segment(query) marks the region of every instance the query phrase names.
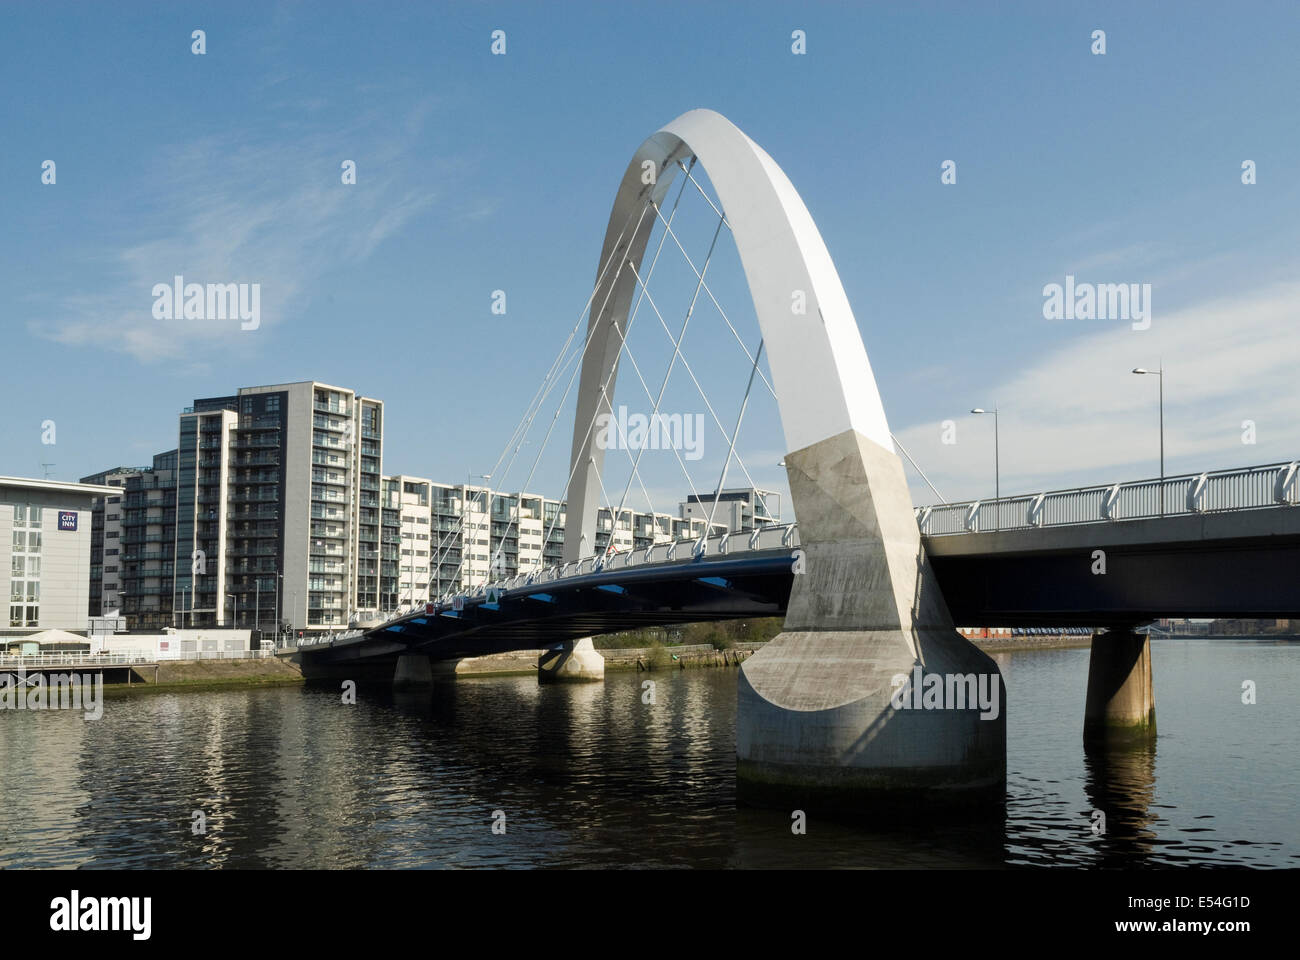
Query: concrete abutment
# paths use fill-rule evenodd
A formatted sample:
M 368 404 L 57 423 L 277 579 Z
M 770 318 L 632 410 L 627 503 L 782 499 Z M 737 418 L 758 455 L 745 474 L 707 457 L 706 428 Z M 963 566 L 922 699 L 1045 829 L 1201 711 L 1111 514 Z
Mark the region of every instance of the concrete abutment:
M 1005 687 L 995 661 L 957 633 L 923 550 L 901 464 L 894 452 L 851 430 L 786 456 L 792 496 L 797 505 L 805 574 L 794 578 L 784 632 L 742 665 L 737 716 L 738 797 L 744 802 L 766 805 L 822 805 L 867 810 L 949 806 L 975 809 L 1002 803 L 1005 796 Z

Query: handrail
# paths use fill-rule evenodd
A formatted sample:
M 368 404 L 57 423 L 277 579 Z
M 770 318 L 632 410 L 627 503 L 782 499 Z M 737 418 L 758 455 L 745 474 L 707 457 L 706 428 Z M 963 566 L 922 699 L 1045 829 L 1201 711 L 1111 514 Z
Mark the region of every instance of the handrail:
M 1132 481 L 1071 488 L 985 500 L 975 500 L 918 507 L 914 512 L 921 534 L 930 537 L 1089 523 L 1119 522 L 1168 516 L 1184 516 L 1300 504 L 1297 461 L 1243 467 Z
M 731 542 L 732 532 L 726 531 L 703 538 L 691 538 L 655 543 L 643 549 L 632 549 L 620 554 L 602 556 L 594 555 L 535 570 L 525 576 L 521 575 L 491 581 L 483 585 L 444 593 L 432 601 L 437 609 L 450 608 L 456 598 L 473 599 L 485 596 L 488 590 L 504 592 L 584 575 L 584 565 L 589 573 L 610 572 L 616 569 L 634 568 L 662 563 L 683 563 L 708 557 L 721 558 L 742 551 L 792 549 L 798 545 L 797 522 L 783 524 L 768 524 L 755 529 L 737 546 Z M 408 616 L 424 613 L 424 603 L 419 603 L 411 611 L 396 610 L 383 625 L 391 624 Z M 688 559 L 680 558 L 676 552 L 679 546 L 689 547 Z M 622 562 L 615 566 L 614 561 L 621 557 Z

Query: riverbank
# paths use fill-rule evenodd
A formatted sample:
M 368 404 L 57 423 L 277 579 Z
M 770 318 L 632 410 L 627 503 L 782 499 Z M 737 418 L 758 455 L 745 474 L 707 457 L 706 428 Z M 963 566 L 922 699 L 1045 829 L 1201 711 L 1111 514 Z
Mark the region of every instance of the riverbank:
M 973 644 L 986 652 L 1010 652 L 1052 649 L 1087 648 L 1091 646 L 1091 634 L 1063 634 L 1051 636 L 1019 636 L 992 638 L 970 638 Z
M 635 648 L 595 648 L 604 659 L 606 671 L 641 671 L 736 666 L 763 646 L 763 641 L 735 646 L 731 649 L 719 650 L 708 644 L 639 647 Z M 547 651 L 540 649 L 515 651 L 433 664 L 435 677 L 450 678 L 466 678 L 536 674 L 539 659 Z
M 239 660 L 223 659 L 160 662 L 156 684 L 151 676 L 134 675 L 129 686 L 124 682 L 105 684 L 108 691 L 125 693 L 277 686 L 303 683 L 301 667 L 284 657 Z M 645 647 L 596 649 L 604 657 L 606 672 L 632 671 L 643 672 L 738 666 L 765 645 L 767 641 L 754 641 L 719 650 L 710 644 L 654 645 Z M 543 649 L 530 649 L 434 663 L 434 676 L 443 679 L 535 675 Z M 971 642 L 988 652 L 1006 652 L 1090 646 L 1091 638 L 1087 634 L 1040 637 L 979 638 Z
M 223 688 L 277 686 L 302 683 L 303 679 L 300 667 L 286 658 L 269 657 L 254 659 L 227 659 L 164 661 L 158 664 L 158 682 L 153 682 L 152 671 L 147 671 L 148 676 L 133 675 L 129 686 L 125 683 L 105 683 L 105 690 L 124 693 L 219 689 Z

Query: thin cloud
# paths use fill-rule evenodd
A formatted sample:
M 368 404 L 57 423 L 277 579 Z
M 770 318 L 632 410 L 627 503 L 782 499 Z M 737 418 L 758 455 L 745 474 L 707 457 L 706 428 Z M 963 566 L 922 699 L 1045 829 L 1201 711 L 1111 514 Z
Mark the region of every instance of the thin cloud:
M 333 135 L 298 136 L 268 142 L 249 135 L 234 144 L 228 134 L 169 152 L 148 172 L 135 198 L 118 246 L 86 257 L 105 266 L 107 280 L 97 280 L 96 287 L 30 303 L 29 332 L 65 345 L 96 347 L 122 352 L 146 363 L 182 360 L 199 352 L 225 351 L 237 355 L 250 349 L 257 331 L 241 331 L 239 322 L 153 318 L 153 286 L 183 275 L 187 283 L 260 283 L 262 327 L 305 321 L 314 292 L 334 269 L 363 260 L 437 203 L 433 189 L 410 186 L 398 167 L 414 130 L 409 123 L 402 138 L 381 140 L 366 135 L 365 123 Z M 358 186 L 342 185 L 340 164 L 345 158 L 358 161 Z M 339 143 L 367 143 L 365 156 L 348 156 Z
M 1004 494 L 1153 477 L 1158 471 L 1159 422 L 1157 377 L 1132 375 L 1132 368 L 1164 365 L 1166 473 L 1225 468 L 1295 458 L 1300 452 L 1300 434 L 1295 423 L 1296 370 L 1300 363 L 1300 338 L 1295 335 L 1300 312 L 1300 284 L 1286 282 L 1244 297 L 1221 298 L 1165 314 L 1156 311 L 1150 331 L 1134 331 L 1125 324 L 1074 339 L 1008 380 L 981 384 L 980 394 L 995 399 L 1000 409 L 1001 489 Z M 949 500 L 992 496 L 994 483 L 993 418 L 970 415 L 965 407 L 952 411 L 957 443 L 942 443 L 942 421 L 912 425 L 898 432 L 899 439 Z M 935 497 L 908 466 L 915 502 L 930 503 Z M 1256 444 L 1242 443 L 1247 419 L 1255 424 Z

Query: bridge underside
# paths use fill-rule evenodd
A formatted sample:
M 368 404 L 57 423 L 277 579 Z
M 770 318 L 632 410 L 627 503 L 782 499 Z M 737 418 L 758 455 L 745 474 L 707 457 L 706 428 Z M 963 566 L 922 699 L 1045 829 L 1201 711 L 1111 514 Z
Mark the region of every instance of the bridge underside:
M 1161 618 L 1300 617 L 1300 511 L 1290 511 L 1280 526 L 1277 516 L 1257 518 L 1279 532 L 1270 536 L 1225 537 L 1227 529 L 1243 530 L 1240 516 L 1234 528 L 1214 529 L 1218 520 L 1182 517 L 1036 531 L 1010 531 L 926 538 L 925 548 L 955 623 L 974 626 L 1074 626 L 1127 628 Z M 440 607 L 433 616 L 411 616 L 351 639 L 301 653 L 307 676 L 339 673 L 388 679 L 397 656 L 410 653 L 451 660 L 523 649 L 541 649 L 566 641 L 641 627 L 785 615 L 793 579 L 791 550 L 748 554 L 742 559 L 715 559 L 612 570 L 504 591 L 497 604 L 469 598 L 460 612 Z M 1104 574 L 1099 571 L 1097 551 L 1104 552 Z
M 1158 518 L 1030 531 L 1022 530 L 927 538 L 925 547 L 955 621 L 962 624 L 1008 626 L 1104 626 L 1124 628 L 1162 618 L 1292 618 L 1300 615 L 1300 510 L 1282 508 L 1207 516 Z
M 523 649 L 543 649 L 562 642 L 642 627 L 784 615 L 792 581 L 790 551 L 732 560 L 686 561 L 648 569 L 610 570 L 553 583 L 534 584 L 504 591 L 494 604 L 479 598 L 466 600 L 461 611 L 439 607 L 433 615 L 415 615 L 375 629 L 355 639 L 312 651 L 302 651 L 306 675 L 337 672 L 332 668 L 376 665 L 377 678 L 402 654 L 418 654 L 437 660 L 453 660 Z

